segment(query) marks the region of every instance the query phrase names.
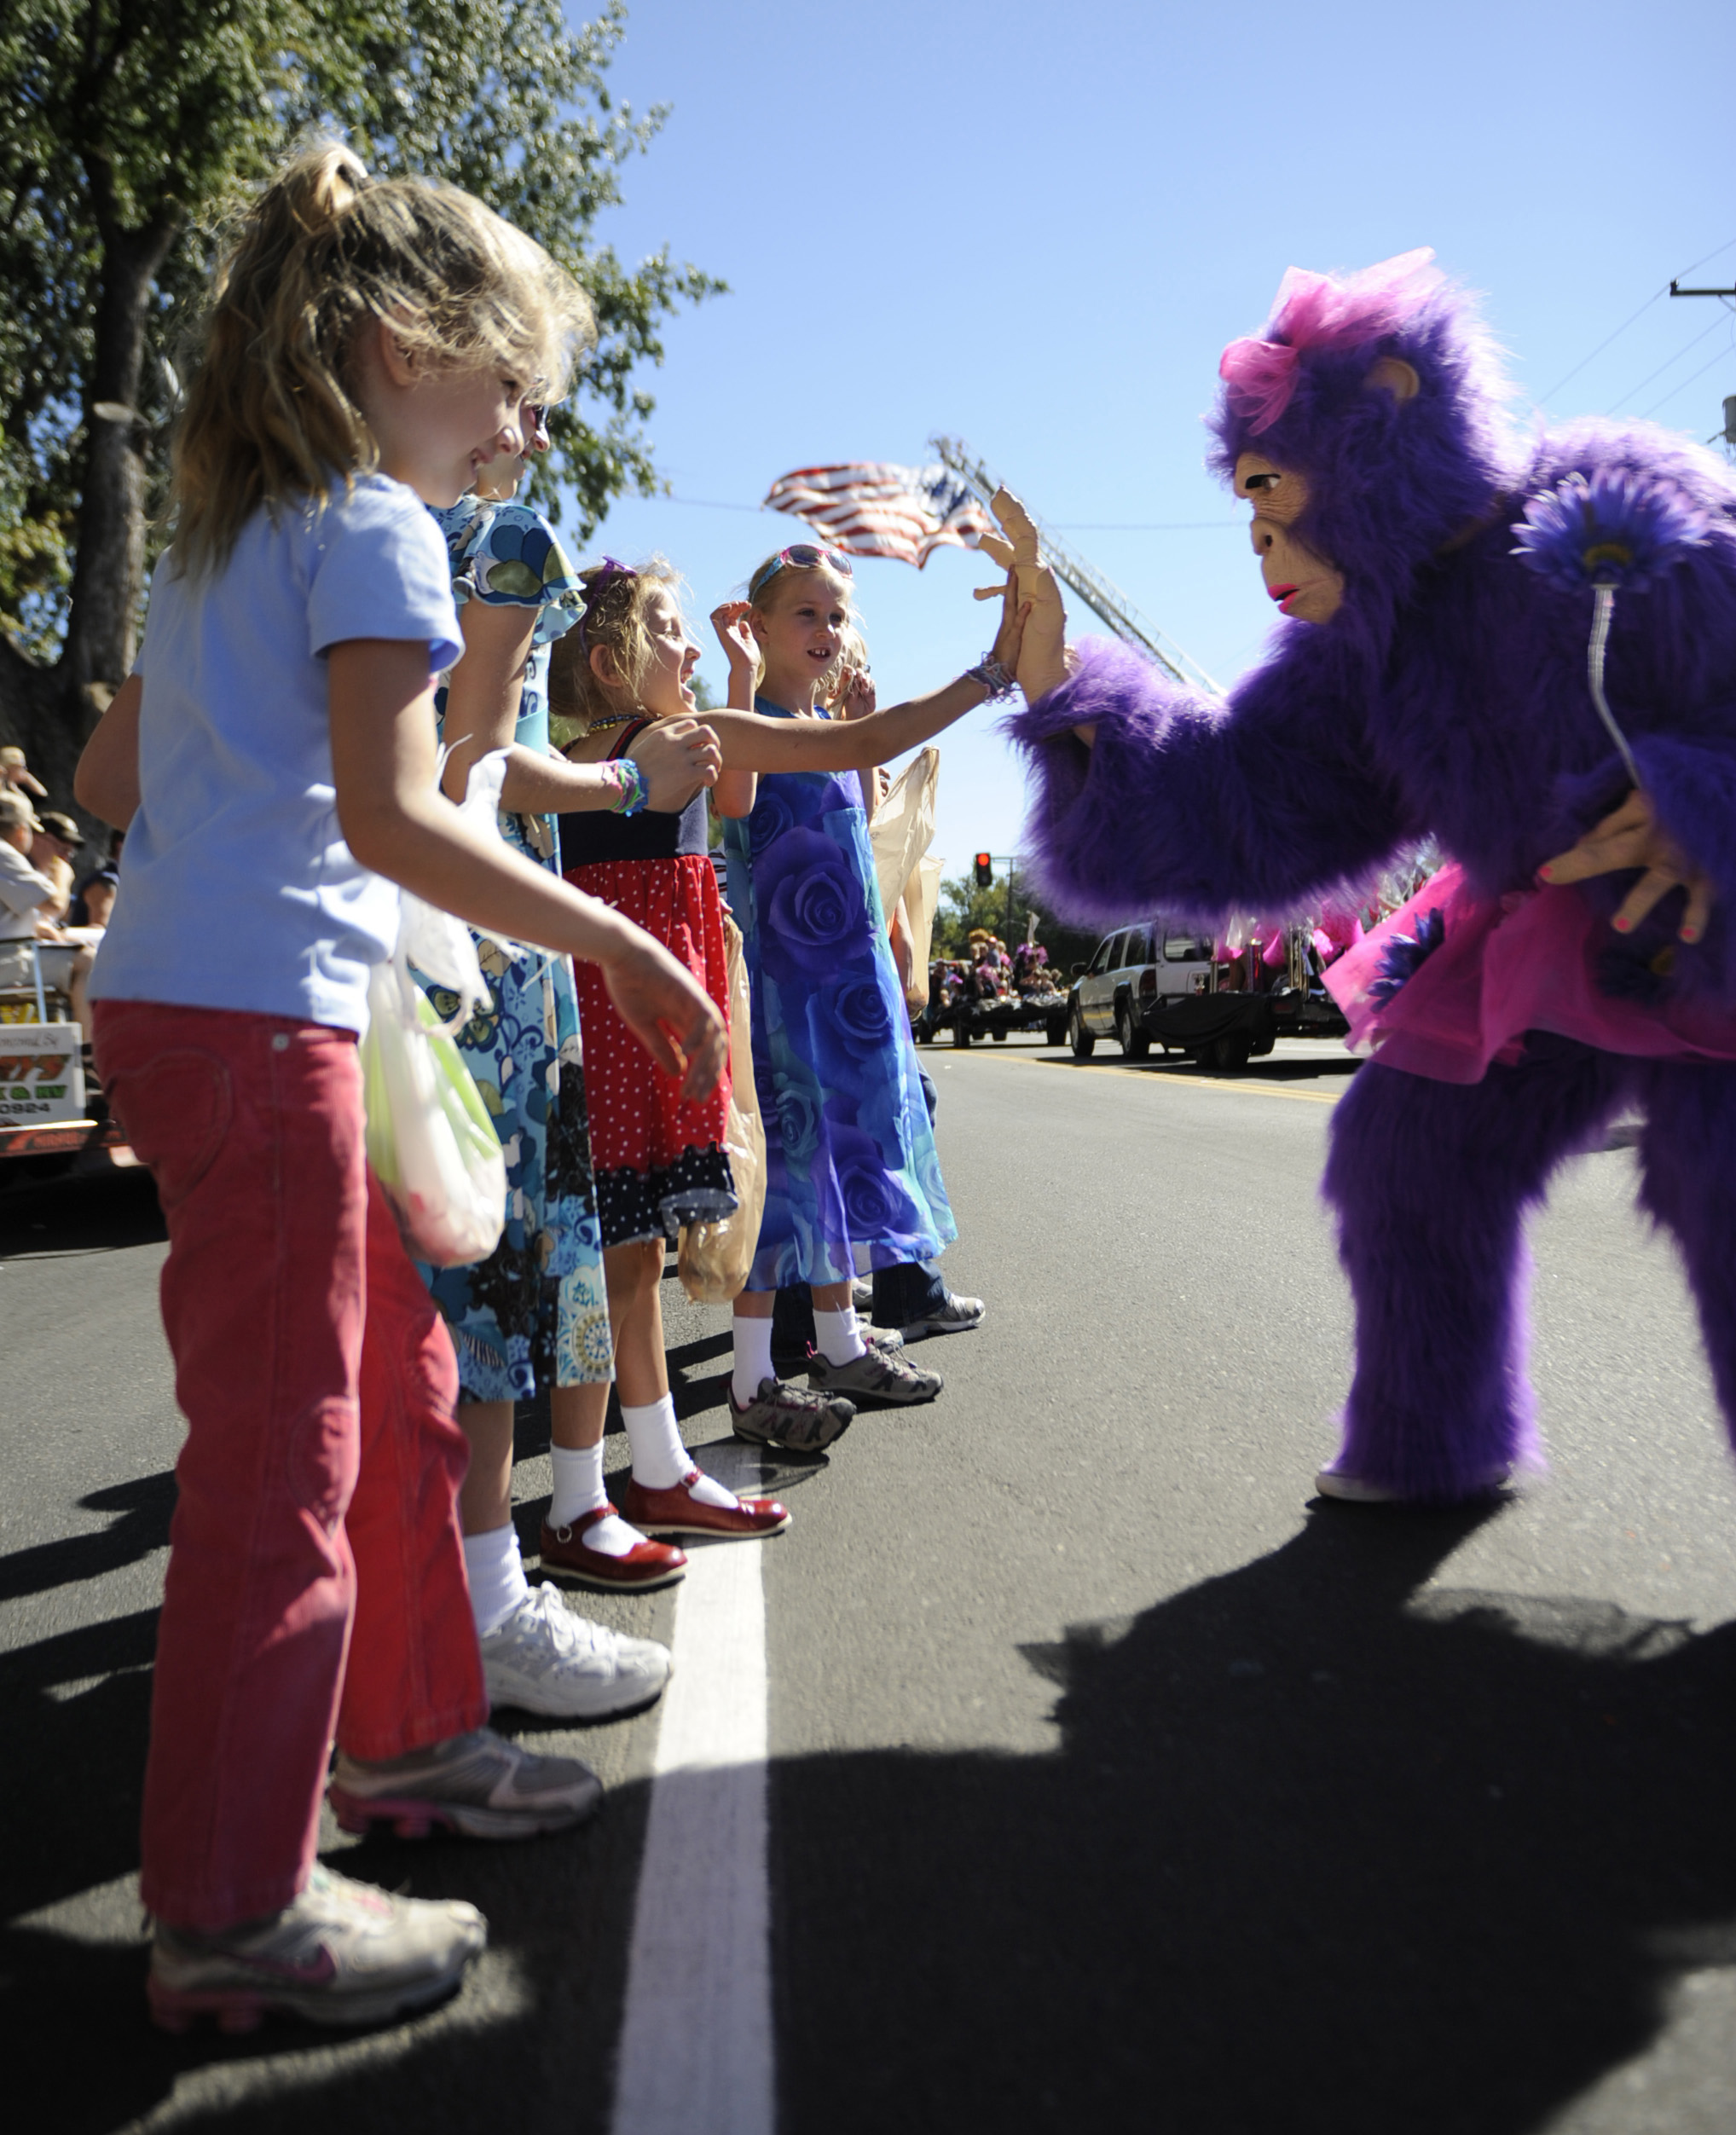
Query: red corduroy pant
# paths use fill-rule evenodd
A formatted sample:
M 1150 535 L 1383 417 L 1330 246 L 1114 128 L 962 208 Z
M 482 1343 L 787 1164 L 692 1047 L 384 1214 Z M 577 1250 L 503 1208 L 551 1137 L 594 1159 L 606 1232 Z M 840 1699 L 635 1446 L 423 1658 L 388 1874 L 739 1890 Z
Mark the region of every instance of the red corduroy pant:
M 95 1008 L 96 1064 L 129 1143 L 153 1171 L 171 1235 L 160 1300 L 188 1435 L 176 1465 L 178 1490 L 156 1659 L 142 1837 L 142 1897 L 168 1924 L 211 1931 L 278 1909 L 302 1889 L 311 1866 L 331 1739 L 362 1758 L 391 1757 L 481 1725 L 488 1714 L 454 1501 L 468 1454 L 453 1419 L 458 1382 L 451 1344 L 365 1164 L 357 1050 L 350 1033 L 267 1015 L 105 1000 Z

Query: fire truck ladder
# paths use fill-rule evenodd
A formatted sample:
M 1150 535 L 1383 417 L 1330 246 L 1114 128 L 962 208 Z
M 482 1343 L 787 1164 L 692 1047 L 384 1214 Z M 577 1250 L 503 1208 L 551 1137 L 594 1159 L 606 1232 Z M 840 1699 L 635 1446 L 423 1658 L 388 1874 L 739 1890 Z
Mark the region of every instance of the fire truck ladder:
M 1032 517 L 1039 531 L 1043 556 L 1051 570 L 1116 635 L 1156 662 L 1175 680 L 1217 697 L 1224 694 L 1217 684 L 1201 668 L 1137 612 L 1120 590 L 1063 541 L 1033 512 Z M 930 439 L 930 449 L 987 505 L 1001 483 L 999 477 L 975 456 L 961 439 L 939 435 Z

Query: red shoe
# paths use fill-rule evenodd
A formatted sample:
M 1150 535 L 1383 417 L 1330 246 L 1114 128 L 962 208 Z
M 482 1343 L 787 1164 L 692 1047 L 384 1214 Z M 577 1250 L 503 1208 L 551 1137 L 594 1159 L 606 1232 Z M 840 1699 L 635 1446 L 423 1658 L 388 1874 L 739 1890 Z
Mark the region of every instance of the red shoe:
M 589 1528 L 616 1510 L 612 1504 L 587 1512 L 570 1526 L 553 1527 L 545 1519 L 541 1532 L 541 1565 L 604 1590 L 651 1591 L 676 1582 L 684 1577 L 687 1561 L 685 1551 L 658 1542 L 641 1540 L 623 1555 L 610 1555 L 588 1546 L 584 1537 Z
M 652 1490 L 629 1478 L 620 1507 L 622 1518 L 649 1534 L 681 1534 L 726 1539 L 760 1539 L 782 1531 L 790 1525 L 790 1515 L 782 1503 L 771 1498 L 741 1499 L 735 1508 L 717 1507 L 693 1499 L 691 1486 L 702 1478 L 697 1467 L 677 1485 Z

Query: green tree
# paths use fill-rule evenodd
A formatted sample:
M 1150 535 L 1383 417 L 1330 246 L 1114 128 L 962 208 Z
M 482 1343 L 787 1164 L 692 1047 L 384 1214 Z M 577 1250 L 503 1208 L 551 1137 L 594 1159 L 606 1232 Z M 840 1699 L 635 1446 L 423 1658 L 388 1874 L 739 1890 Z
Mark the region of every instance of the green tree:
M 179 392 L 175 350 L 200 296 L 222 215 L 301 136 L 341 131 L 374 171 L 437 173 L 474 192 L 541 242 L 584 282 L 597 311 L 600 341 L 576 395 L 553 421 L 553 448 L 530 493 L 558 512 L 557 489 L 576 496 L 582 541 L 618 493 L 657 487 L 642 425 L 653 403 L 635 380 L 641 366 L 662 361 L 659 323 L 679 303 L 710 295 L 723 285 L 660 252 L 632 269 L 588 237 L 599 211 L 617 200 L 620 165 L 648 145 L 667 114 L 661 106 L 639 117 L 612 101 L 604 75 L 627 20 L 623 0 L 607 0 L 596 21 L 572 29 L 552 0 L 12 0 L 0 14 L 0 739 L 19 742 L 64 804 L 78 748 L 135 655 L 135 634 L 165 493 L 167 430 Z

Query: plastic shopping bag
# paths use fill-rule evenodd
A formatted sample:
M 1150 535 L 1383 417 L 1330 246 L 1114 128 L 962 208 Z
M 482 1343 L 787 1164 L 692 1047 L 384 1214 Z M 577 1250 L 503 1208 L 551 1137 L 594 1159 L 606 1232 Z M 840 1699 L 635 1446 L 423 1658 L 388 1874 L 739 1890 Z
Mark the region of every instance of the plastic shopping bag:
M 413 1258 L 442 1267 L 484 1260 L 498 1243 L 506 1222 L 506 1184 L 504 1157 L 495 1131 L 457 1046 L 443 1031 L 435 1011 L 398 959 L 374 967 L 369 986 L 370 1025 L 361 1050 L 366 1114 L 365 1149 Z
M 490 999 L 472 935 L 463 923 L 407 892 L 402 894 L 400 930 L 394 957 L 373 969 L 368 990 L 369 1027 L 360 1048 L 364 1090 L 366 1152 L 413 1258 L 438 1266 L 464 1265 L 483 1260 L 495 1249 L 504 1228 L 507 1197 L 505 1161 L 496 1131 L 451 1034 Z M 473 766 L 461 811 L 477 829 L 494 835 L 506 755 L 500 750 Z M 456 1015 L 444 1025 L 409 972 L 412 961 L 420 972 L 458 997 Z
M 750 998 L 740 929 L 727 917 L 725 923 L 728 983 L 732 1091 L 726 1125 L 726 1144 L 738 1201 L 737 1210 L 718 1221 L 683 1226 L 680 1241 L 677 1271 L 686 1294 L 696 1303 L 730 1303 L 744 1288 L 757 1246 L 766 1192 L 766 1140 L 754 1082 L 750 1028 Z
M 896 779 L 872 819 L 870 836 L 883 912 L 888 922 L 909 880 L 935 836 L 940 751 L 931 744 L 922 749 Z

